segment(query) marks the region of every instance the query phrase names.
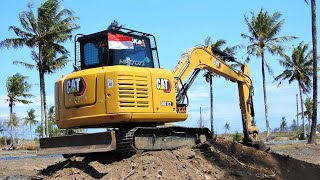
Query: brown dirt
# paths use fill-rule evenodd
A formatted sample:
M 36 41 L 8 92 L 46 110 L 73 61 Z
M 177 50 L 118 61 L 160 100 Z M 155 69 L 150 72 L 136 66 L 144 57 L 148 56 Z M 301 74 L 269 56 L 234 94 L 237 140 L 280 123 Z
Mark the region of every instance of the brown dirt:
M 289 156 L 294 158 L 297 159 L 311 163 L 320 165 L 320 158 L 319 154 L 320 150 L 320 143 L 316 144 L 306 144 L 306 142 L 302 142 L 300 143 L 284 144 L 276 145 L 272 145 L 270 146 L 273 152 L 280 154 Z
M 73 157 L 50 166 L 40 171 L 39 176 L 46 179 L 293 179 L 319 179 L 320 175 L 320 166 L 301 161 L 287 156 L 267 153 L 233 142 L 228 141 L 220 142 L 213 141 L 213 142 L 203 144 L 195 148 L 185 147 L 170 151 L 156 151 L 142 152 L 129 157 L 121 157 L 113 153 L 103 154 L 97 154 L 91 157 Z

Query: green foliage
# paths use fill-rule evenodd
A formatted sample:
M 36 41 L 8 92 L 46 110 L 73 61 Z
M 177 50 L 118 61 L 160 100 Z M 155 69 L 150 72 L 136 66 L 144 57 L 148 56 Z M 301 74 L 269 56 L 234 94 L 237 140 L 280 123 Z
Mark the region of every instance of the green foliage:
M 297 81 L 300 87 L 304 94 L 310 92 L 312 85 L 312 79 L 311 81 L 312 73 L 312 51 L 308 49 L 309 45 L 307 44 L 303 44 L 303 42 L 301 42 L 298 46 L 294 48 L 290 56 L 283 53 L 281 54 L 283 58 L 279 60 L 281 67 L 282 65 L 285 69 L 281 74 L 276 77 L 275 76 L 275 81 L 279 81 L 279 85 L 281 84 L 283 80 L 288 80 L 289 84 L 290 82 Z
M 281 43 L 298 38 L 293 36 L 278 36 L 284 23 L 285 19 L 279 20 L 281 17 L 281 13 L 277 12 L 270 14 L 262 8 L 257 16 L 252 12 L 250 17 L 245 14 L 245 22 L 248 28 L 249 35 L 242 34 L 241 36 L 246 39 L 248 39 L 250 44 L 247 46 L 247 50 L 248 56 L 247 61 L 249 61 L 251 55 L 259 57 L 263 55 L 265 49 L 272 54 L 282 54 L 283 48 Z M 267 63 L 266 65 L 270 73 L 272 71 Z
M 49 121 L 49 130 L 48 128 L 49 136 L 47 137 L 60 136 L 61 134 L 61 130 L 59 128 L 55 127 L 54 122 L 50 121 Z M 35 131 L 36 136 L 40 138 L 42 137 L 42 127 L 40 123 L 36 128 Z
M 55 111 L 54 106 L 52 106 L 48 109 L 47 116 L 48 116 L 48 120 L 54 122 L 55 118 Z
M 17 113 L 12 113 L 11 118 L 12 119 L 8 121 L 7 124 L 8 127 L 13 127 L 13 129 L 17 128 L 18 127 L 20 122 L 20 118 L 15 114 Z
M 24 119 L 24 125 L 29 125 L 30 131 L 30 136 L 32 140 L 32 126 L 36 125 L 37 124 L 37 120 L 34 118 L 36 118 L 35 114 L 35 110 L 33 108 L 31 109 L 28 111 L 27 110 L 27 115 Z
M 7 94 L 8 99 L 6 99 L 9 103 L 9 107 L 11 107 L 15 104 L 13 103 L 19 102 L 25 104 L 29 104 L 33 102 L 29 101 L 25 99 L 27 98 L 33 97 L 33 95 L 29 93 L 28 93 L 32 85 L 27 82 L 27 77 L 19 74 L 20 73 L 16 73 L 15 75 L 8 77 L 6 82 Z
M 290 131 L 297 131 L 298 130 L 297 123 L 295 119 L 293 119 L 292 123 L 289 128 Z
M 227 131 L 230 130 L 230 125 L 227 121 L 224 126 L 224 127 Z
M 4 136 L 3 135 L 0 139 L 0 144 L 5 145 L 6 145 L 7 138 Z
M 24 125 L 30 125 L 31 128 L 32 125 L 36 125 L 37 121 L 35 118 L 36 118 L 35 114 L 35 110 L 33 108 L 31 109 L 28 111 L 27 110 L 27 115 L 24 119 L 23 117 L 24 121 Z
M 47 126 L 47 119 L 45 115 L 46 107 L 45 87 L 44 78 L 44 74 L 50 74 L 64 67 L 68 61 L 68 50 L 61 44 L 72 39 L 72 32 L 73 32 L 80 27 L 75 22 L 78 18 L 73 15 L 73 11 L 65 8 L 60 8 L 61 1 L 57 0 L 47 0 L 40 3 L 40 6 L 36 10 L 37 13 L 34 13 L 33 4 L 31 3 L 28 4 L 28 9 L 19 13 L 20 23 L 21 27 L 11 26 L 8 28 L 15 33 L 16 37 L 6 39 L 0 42 L 0 47 L 15 48 L 20 48 L 26 46 L 31 49 L 31 57 L 35 62 L 35 64 L 31 64 L 27 62 L 19 61 L 15 61 L 14 64 L 19 64 L 29 69 L 37 68 L 39 72 L 41 102 L 41 106 L 44 111 L 41 111 L 41 121 L 45 121 Z
M 280 131 L 287 131 L 287 121 L 285 117 L 282 117 L 280 121 Z
M 241 34 L 242 37 L 248 40 L 249 45 L 247 47 L 247 55 L 246 62 L 250 62 L 250 56 L 261 57 L 262 66 L 261 67 L 263 83 L 264 102 L 265 110 L 265 114 L 267 133 L 267 140 L 268 142 L 270 133 L 269 130 L 270 129 L 267 111 L 268 110 L 267 101 L 265 77 L 265 72 L 264 68 L 267 67 L 269 74 L 273 75 L 273 71 L 267 60 L 265 58 L 265 51 L 266 51 L 272 54 L 282 54 L 284 49 L 282 44 L 287 41 L 297 38 L 293 36 L 278 36 L 284 23 L 284 19 L 280 20 L 281 14 L 277 12 L 270 14 L 262 9 L 261 8 L 260 12 L 256 16 L 253 12 L 250 16 L 245 15 L 244 19 L 246 24 L 248 28 L 249 34 Z
M 234 135 L 233 133 L 233 141 L 241 142 L 243 139 L 243 134 L 237 131 L 236 131 Z
M 55 122 L 49 121 L 49 136 L 47 137 L 53 137 L 65 135 L 70 135 L 84 132 L 84 130 L 82 129 L 61 129 L 57 127 L 54 123 Z M 42 136 L 42 128 L 40 123 L 36 128 L 35 131 L 37 137 L 41 138 Z

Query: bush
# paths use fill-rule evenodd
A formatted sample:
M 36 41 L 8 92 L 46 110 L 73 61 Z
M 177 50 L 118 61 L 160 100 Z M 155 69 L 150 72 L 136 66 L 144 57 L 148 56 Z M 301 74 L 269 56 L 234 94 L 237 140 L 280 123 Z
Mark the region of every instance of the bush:
M 234 135 L 233 133 L 233 141 L 241 142 L 243 138 L 243 134 L 237 131 L 236 131 Z
M 0 144 L 3 145 L 7 145 L 7 141 L 6 143 L 7 139 L 5 136 L 2 136 L 0 139 Z

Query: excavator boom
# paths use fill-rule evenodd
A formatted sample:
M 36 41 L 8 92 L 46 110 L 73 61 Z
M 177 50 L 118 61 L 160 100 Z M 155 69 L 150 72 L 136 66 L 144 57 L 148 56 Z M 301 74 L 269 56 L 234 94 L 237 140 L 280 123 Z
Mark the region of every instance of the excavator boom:
M 176 84 L 180 84 L 182 88 L 178 90 L 177 97 L 177 103 L 183 103 L 188 90 L 191 86 L 194 80 L 200 71 L 201 70 L 206 70 L 221 76 L 233 82 L 237 83 L 238 87 L 239 96 L 241 113 L 242 123 L 243 125 L 244 141 L 248 142 L 252 142 L 250 135 L 255 135 L 259 133 L 258 128 L 251 125 L 251 117 L 254 118 L 253 99 L 252 101 L 253 91 L 252 80 L 251 80 L 249 68 L 246 64 L 237 63 L 241 66 L 239 71 L 233 68 L 222 59 L 226 58 L 230 60 L 230 56 L 212 48 L 211 45 L 207 47 L 198 47 L 192 48 L 188 50 L 183 54 L 175 68 L 174 67 L 173 73 L 176 78 Z M 189 77 L 186 84 L 180 83 L 185 81 Z M 235 61 L 233 57 L 230 61 Z M 177 88 L 180 85 L 176 85 Z

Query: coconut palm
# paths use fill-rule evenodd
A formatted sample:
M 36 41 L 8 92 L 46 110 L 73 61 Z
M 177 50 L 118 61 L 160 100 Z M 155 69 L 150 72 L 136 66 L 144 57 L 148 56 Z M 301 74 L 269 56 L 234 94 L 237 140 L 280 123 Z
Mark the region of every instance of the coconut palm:
M 308 44 L 303 44 L 303 42 L 301 42 L 298 46 L 294 48 L 292 52 L 291 57 L 285 54 L 282 54 L 283 58 L 284 59 L 280 59 L 280 65 L 284 67 L 285 69 L 281 74 L 276 77 L 275 76 L 275 81 L 280 81 L 279 86 L 281 84 L 283 80 L 288 80 L 289 83 L 296 81 L 298 82 L 298 86 L 300 95 L 301 107 L 302 112 L 304 112 L 304 106 L 302 93 L 306 93 L 310 92 L 312 84 L 311 80 L 312 72 L 312 52 L 308 50 Z M 306 136 L 305 124 L 304 117 L 304 113 L 302 113 L 303 131 L 304 139 Z
M 287 121 L 285 117 L 282 117 L 280 123 L 280 130 L 281 132 L 286 131 L 287 131 Z
M 19 74 L 18 73 L 8 78 L 7 77 L 6 86 L 8 95 L 7 93 L 8 100 L 7 98 L 6 101 L 9 102 L 10 112 L 10 120 L 9 124 L 12 124 L 13 116 L 12 117 L 13 111 L 13 106 L 18 102 L 24 104 L 28 104 L 33 103 L 30 101 L 26 99 L 29 98 L 33 96 L 33 95 L 29 93 L 29 91 L 32 85 L 30 84 L 26 81 L 27 77 Z M 13 143 L 14 141 L 13 126 L 10 126 L 11 130 L 11 142 Z
M 228 46 L 223 49 L 223 48 L 226 44 L 226 41 L 223 39 L 218 39 L 217 41 L 213 42 L 210 36 L 207 36 L 205 39 L 205 46 L 211 46 L 211 48 L 214 48 L 222 51 L 231 55 L 234 55 L 235 51 L 238 47 L 239 46 L 229 47 Z M 203 76 L 204 78 L 205 76 L 206 83 L 207 81 L 210 85 L 210 119 L 211 129 L 212 133 L 214 131 L 213 122 L 213 85 L 212 78 L 217 76 L 218 75 L 212 72 L 206 71 Z
M 278 36 L 282 27 L 284 23 L 284 19 L 280 20 L 281 16 L 279 12 L 272 13 L 271 16 L 268 12 L 261 9 L 257 16 L 253 13 L 251 13 L 251 18 L 246 15 L 244 16 L 245 22 L 248 27 L 249 35 L 241 34 L 242 37 L 249 40 L 249 44 L 247 47 L 247 51 L 248 57 L 246 60 L 247 62 L 250 61 L 250 56 L 261 57 L 262 68 L 263 90 L 264 96 L 265 116 L 267 132 L 267 141 L 269 140 L 270 130 L 268 116 L 267 96 L 266 91 L 265 68 L 266 66 L 270 74 L 274 73 L 270 67 L 265 58 L 265 51 L 269 52 L 272 54 L 278 54 L 282 52 L 284 48 L 282 47 L 282 43 L 291 40 L 297 37 L 291 36 Z
M 29 125 L 30 129 L 30 137 L 32 140 L 32 126 L 36 125 L 37 124 L 37 120 L 34 118 L 36 118 L 35 114 L 35 110 L 33 109 L 29 109 L 31 110 L 27 111 L 27 115 L 24 119 L 24 125 Z
M 317 119 L 317 106 L 318 96 L 317 69 L 318 68 L 317 63 L 317 57 L 318 59 L 317 52 L 317 34 L 316 15 L 316 0 L 304 0 L 308 5 L 310 1 L 311 2 L 311 6 L 312 26 L 312 32 L 313 58 L 313 96 L 312 121 L 310 136 L 308 140 L 308 143 L 316 143 L 316 139 Z
M 8 122 L 7 123 L 7 127 L 10 128 L 11 140 L 11 145 L 15 144 L 14 143 L 14 131 L 19 125 L 20 120 L 16 114 L 17 113 L 12 113 L 11 115 L 10 113 L 10 118 Z
M 35 65 L 19 62 L 29 68 L 37 67 L 40 81 L 41 116 L 41 120 L 43 131 L 42 137 L 45 137 L 48 132 L 48 123 L 46 115 L 46 104 L 45 81 L 44 82 L 45 73 L 51 73 L 58 69 L 62 68 L 66 63 L 67 49 L 63 46 L 61 44 L 72 38 L 72 32 L 80 27 L 74 21 L 78 18 L 74 16 L 72 11 L 64 8 L 60 8 L 60 1 L 56 0 L 46 0 L 40 4 L 40 5 L 37 9 L 37 15 L 34 14 L 32 4 L 28 3 L 28 10 L 20 13 L 19 17 L 22 29 L 16 26 L 10 26 L 9 29 L 15 33 L 17 37 L 5 39 L 0 43 L 0 47 L 10 47 L 17 48 L 26 46 L 32 49 L 32 58 L 35 62 Z M 43 126 L 45 122 L 46 128 Z
M 304 114 L 304 115 L 308 121 L 309 129 L 308 131 L 311 132 L 311 128 L 312 114 L 312 110 L 313 102 L 311 98 L 309 97 L 307 97 L 304 102 L 304 104 L 306 109 L 303 114 Z M 301 112 L 298 114 L 300 115 L 303 113 Z
M 227 133 L 230 129 L 230 125 L 227 121 L 224 126 L 225 132 L 225 137 Z
M 51 125 L 52 126 L 48 128 L 51 129 L 53 131 L 56 129 L 54 124 L 55 114 L 54 106 L 52 106 L 48 109 L 47 116 L 48 114 L 49 126 Z M 54 135 L 56 134 L 53 132 L 51 133 L 48 134 L 51 135 L 49 134 Z

